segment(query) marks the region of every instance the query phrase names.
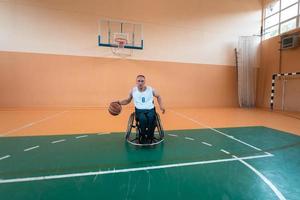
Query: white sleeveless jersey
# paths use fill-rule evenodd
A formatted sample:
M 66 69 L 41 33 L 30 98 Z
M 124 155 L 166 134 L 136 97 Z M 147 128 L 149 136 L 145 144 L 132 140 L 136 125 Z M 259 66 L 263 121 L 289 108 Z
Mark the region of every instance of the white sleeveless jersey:
M 149 86 L 146 86 L 146 90 L 142 92 L 139 91 L 137 87 L 134 87 L 132 90 L 132 94 L 135 106 L 138 109 L 152 109 L 154 108 L 153 95 L 153 88 Z

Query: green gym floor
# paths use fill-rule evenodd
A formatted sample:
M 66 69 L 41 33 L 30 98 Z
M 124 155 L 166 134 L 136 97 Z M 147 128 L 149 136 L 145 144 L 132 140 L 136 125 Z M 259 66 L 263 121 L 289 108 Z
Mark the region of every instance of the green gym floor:
M 164 142 L 154 147 L 135 147 L 125 142 L 123 133 L 108 134 L 100 133 L 76 134 L 42 136 L 0 137 L 0 188 L 1 200 L 8 200 L 22 199 L 26 200 L 47 199 L 163 199 L 220 199 L 224 200 L 235 199 L 261 199 L 265 200 L 282 199 L 297 200 L 300 196 L 300 136 L 262 126 L 247 126 L 249 127 L 196 129 L 166 131 Z

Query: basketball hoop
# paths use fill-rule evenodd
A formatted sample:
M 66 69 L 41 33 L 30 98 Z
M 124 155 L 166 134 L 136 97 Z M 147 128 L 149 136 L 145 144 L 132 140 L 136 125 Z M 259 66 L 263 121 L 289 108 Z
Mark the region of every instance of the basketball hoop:
M 112 43 L 116 46 L 111 47 L 112 53 L 117 56 L 123 58 L 124 58 L 128 57 L 132 55 L 132 49 L 127 49 L 126 46 L 127 45 L 129 44 L 129 37 L 128 33 L 113 33 Z
M 118 45 L 118 48 L 124 48 L 127 43 L 127 39 L 125 38 L 118 37 L 114 39 L 116 44 Z
M 110 48 L 111 52 L 112 52 L 112 56 L 117 57 L 126 58 L 132 56 L 136 50 L 144 50 L 143 29 L 143 24 L 139 23 L 120 20 L 104 19 L 100 19 L 99 25 L 98 42 L 98 46 L 101 47 Z

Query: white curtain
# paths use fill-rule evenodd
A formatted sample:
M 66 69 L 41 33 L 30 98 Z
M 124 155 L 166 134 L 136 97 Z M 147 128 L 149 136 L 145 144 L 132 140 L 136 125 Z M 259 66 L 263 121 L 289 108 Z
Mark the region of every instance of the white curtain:
M 256 72 L 259 65 L 259 57 L 260 41 L 260 37 L 256 36 L 243 36 L 239 38 L 237 51 L 238 79 L 238 93 L 239 103 L 240 107 L 255 107 L 256 91 Z

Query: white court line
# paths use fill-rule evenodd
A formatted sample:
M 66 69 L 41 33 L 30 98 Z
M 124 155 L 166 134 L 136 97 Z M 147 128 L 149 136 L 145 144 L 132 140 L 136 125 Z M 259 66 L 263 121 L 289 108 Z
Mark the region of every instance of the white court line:
M 238 158 L 238 162 L 239 161 L 249 168 L 250 169 L 264 181 L 272 190 L 280 200 L 286 200 L 286 199 L 283 195 L 273 184 L 270 180 L 269 180 L 261 173 L 252 166 L 246 162 L 244 160 L 237 157 L 233 155 L 234 158 Z
M 226 153 L 227 154 L 231 154 L 229 152 L 223 149 L 222 149 L 219 151 Z
M 83 135 L 81 136 L 74 137 L 77 139 L 88 137 L 88 135 Z
M 29 147 L 31 148 L 24 149 L 24 152 L 29 151 L 34 149 L 39 148 L 39 146 L 35 146 L 33 147 Z
M 185 138 L 185 139 L 190 140 L 196 140 L 194 138 L 186 137 Z
M 97 135 L 101 135 L 110 134 L 110 132 L 104 132 L 100 133 L 97 133 Z
M 191 118 L 185 115 L 175 111 L 171 110 L 173 112 L 178 115 L 191 121 L 202 126 L 212 130 L 227 137 L 239 142 L 252 148 L 259 151 L 263 151 L 261 149 L 245 142 L 236 138 L 232 136 L 222 132 L 205 124 Z
M 268 152 L 263 152 L 268 155 L 274 155 Z
M 66 174 L 56 175 L 41 176 L 35 177 L 17 178 L 9 179 L 0 179 L 0 184 L 10 183 L 23 182 L 37 181 L 44 180 L 59 179 L 75 177 L 93 176 L 97 175 L 114 174 L 133 172 L 140 171 L 154 170 L 172 168 L 190 166 L 202 165 L 207 164 L 218 163 L 234 161 L 245 160 L 261 158 L 267 157 L 271 157 L 273 155 L 267 155 L 263 154 L 265 155 L 252 156 L 236 158 L 221 159 L 204 161 L 181 163 L 163 165 L 133 168 L 108 170 L 104 171 L 85 172 L 79 173 Z
M 5 159 L 11 157 L 10 155 L 5 155 L 7 156 L 0 157 L 0 161 Z
M 213 145 L 205 142 L 200 142 L 203 144 L 208 146 L 212 146 Z
M 17 128 L 13 129 L 10 130 L 2 134 L 1 135 L 1 136 L 5 136 L 14 132 L 16 132 L 23 129 L 30 127 L 34 125 L 50 119 L 54 118 L 59 115 L 63 114 L 64 113 L 69 111 L 62 111 L 44 118 L 40 120 L 29 123 Z
M 135 146 L 154 146 L 163 142 L 165 140 L 163 139 L 161 140 L 157 141 L 159 142 L 155 142 L 148 144 L 140 144 L 132 142 L 129 140 L 127 140 L 127 142 Z
M 61 139 L 61 140 L 52 141 L 51 143 L 53 144 L 62 142 L 67 141 L 65 139 Z
M 178 137 L 178 135 L 172 134 L 167 134 L 170 136 L 174 137 Z

